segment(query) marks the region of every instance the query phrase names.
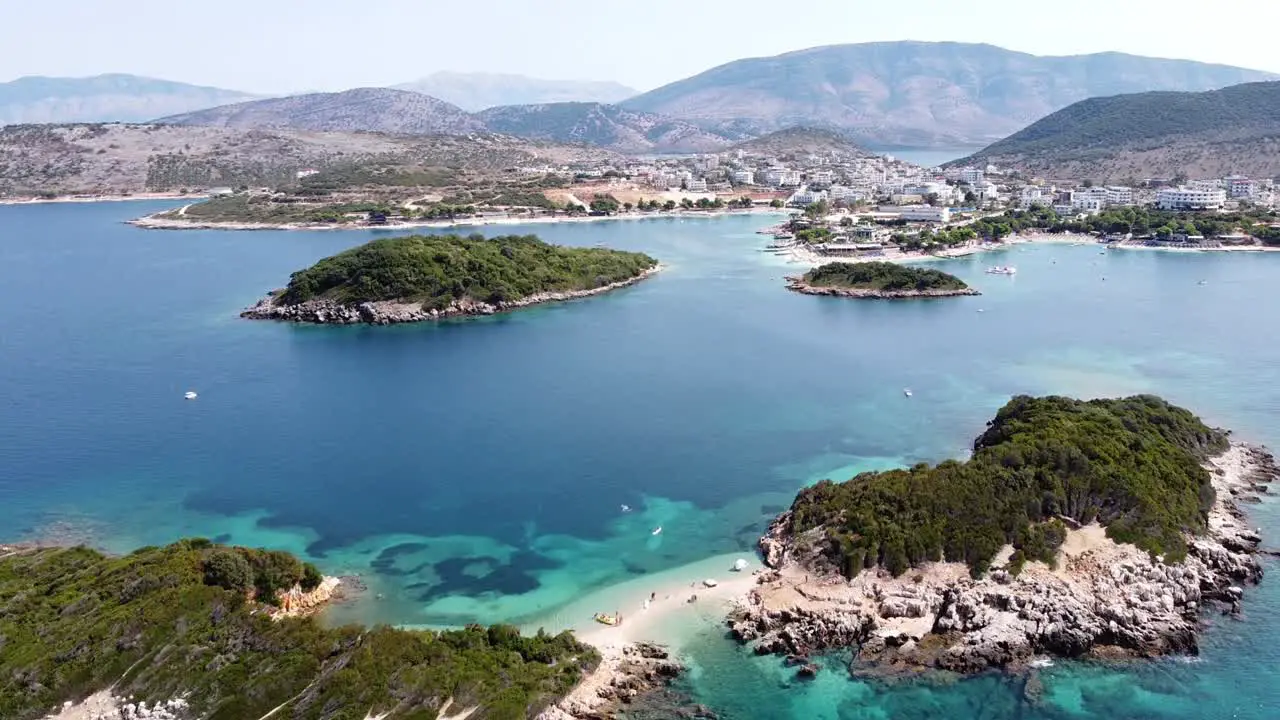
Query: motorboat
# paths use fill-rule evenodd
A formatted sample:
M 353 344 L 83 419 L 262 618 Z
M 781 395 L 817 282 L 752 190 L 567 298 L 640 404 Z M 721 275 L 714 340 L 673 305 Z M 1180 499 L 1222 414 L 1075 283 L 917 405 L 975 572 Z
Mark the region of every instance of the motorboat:
M 663 526 L 659 526 L 652 530 L 651 535 L 656 536 L 662 533 L 663 528 L 661 527 Z
M 198 396 L 195 391 L 188 391 L 184 394 L 184 398 L 188 400 L 195 400 Z
M 987 274 L 1008 275 L 1014 275 L 1017 271 L 1015 267 L 1011 266 L 994 266 L 989 268 L 985 271 Z
M 903 392 L 904 396 L 909 398 L 913 396 L 913 395 L 912 391 L 908 388 L 903 390 Z
M 626 504 L 622 504 L 621 507 L 621 512 L 626 513 L 627 513 L 631 512 L 631 508 L 630 506 Z

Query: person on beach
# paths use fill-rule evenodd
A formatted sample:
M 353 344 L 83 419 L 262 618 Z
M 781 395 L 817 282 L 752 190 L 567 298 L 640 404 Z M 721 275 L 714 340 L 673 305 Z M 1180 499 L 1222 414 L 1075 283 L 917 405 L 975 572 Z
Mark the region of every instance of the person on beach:
M 650 602 L 656 600 L 656 592 L 651 592 L 650 598 Z

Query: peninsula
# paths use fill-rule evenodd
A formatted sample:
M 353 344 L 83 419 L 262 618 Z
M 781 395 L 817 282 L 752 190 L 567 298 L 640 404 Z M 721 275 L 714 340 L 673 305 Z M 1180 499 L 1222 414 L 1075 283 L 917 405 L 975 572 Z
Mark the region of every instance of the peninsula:
M 241 313 L 241 317 L 327 324 L 386 324 L 435 320 L 466 315 L 488 315 L 541 303 L 567 300 L 602 293 L 638 282 L 660 269 L 656 260 L 644 254 L 600 248 L 575 248 L 550 245 L 533 236 L 504 236 L 489 238 L 478 235 L 413 236 L 376 240 L 325 259 L 292 275 L 288 284 Z
M 345 717 L 445 718 L 449 717 L 524 718 L 563 696 L 600 663 L 599 653 L 568 634 L 522 636 L 513 626 L 475 626 L 449 631 L 409 631 L 390 628 L 328 627 L 279 607 L 334 583 L 287 553 L 220 546 L 203 539 L 189 539 L 163 547 L 143 548 L 123 557 L 109 557 L 88 548 L 0 547 L 0 661 L 10 682 L 0 684 L 0 716 L 16 720 L 43 718 L 257 718 L 275 714 L 299 719 Z
M 870 299 L 930 298 L 981 294 L 956 277 L 937 270 L 906 266 L 889 262 L 832 262 L 813 269 L 802 276 L 787 278 L 787 289 L 805 294 Z
M 809 653 L 853 647 L 852 673 L 931 669 L 967 673 L 998 667 L 1028 666 L 1037 655 L 1114 658 L 1197 652 L 1200 612 L 1215 602 L 1238 614 L 1243 583 L 1258 581 L 1263 571 L 1255 556 L 1260 539 L 1236 503 L 1254 501 L 1280 473 L 1267 451 L 1229 442 L 1226 432 L 1210 428 L 1189 412 L 1152 396 L 1089 401 L 1019 396 L 1003 407 L 976 441 L 971 459 L 860 475 L 844 483 L 822 482 L 801 492 L 790 509 L 777 518 L 760 544 L 770 571 L 729 620 L 733 633 L 761 654 L 785 654 L 804 664 Z

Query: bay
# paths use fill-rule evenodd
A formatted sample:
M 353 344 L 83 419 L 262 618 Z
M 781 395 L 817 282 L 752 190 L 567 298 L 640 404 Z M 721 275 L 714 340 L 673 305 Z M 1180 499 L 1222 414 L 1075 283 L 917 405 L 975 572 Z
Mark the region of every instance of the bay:
M 574 628 L 588 621 L 573 602 L 631 578 L 661 577 L 709 556 L 749 552 L 762 527 L 804 484 L 870 469 L 962 456 L 991 414 L 1015 392 L 1098 396 L 1156 392 L 1251 440 L 1276 443 L 1280 396 L 1280 343 L 1267 328 L 1280 307 L 1280 256 L 1123 251 L 1100 255 L 1093 246 L 1045 245 L 938 263 L 985 293 L 941 302 L 863 303 L 788 294 L 781 278 L 800 270 L 763 251 L 762 217 L 682 218 L 480 229 L 482 233 L 535 232 L 551 242 L 644 250 L 669 267 L 653 279 L 610 295 L 488 319 L 388 328 L 323 328 L 243 321 L 236 312 L 313 261 L 379 235 L 373 232 L 142 231 L 121 222 L 163 204 L 0 206 L 0 526 L 3 537 L 76 536 L 121 551 L 192 535 L 290 550 L 317 561 L 328 572 L 361 573 L 372 589 L 363 601 L 341 608 L 332 619 L 426 625 L 501 621 Z M 795 684 L 774 659 L 754 659 L 705 625 L 683 641 L 693 666 L 686 688 L 728 717 L 1243 717 L 1275 717 L 1280 590 L 1267 581 L 1247 594 L 1244 623 L 1210 617 L 1203 657 L 1113 668 L 1064 662 L 1042 672 L 1042 692 L 996 676 L 939 687 L 878 688 L 846 680 L 837 662 L 813 684 Z M 1269 541 L 1280 535 L 1274 507 L 1267 503 L 1253 511 Z M 1016 278 L 983 274 L 994 263 L 1018 265 Z

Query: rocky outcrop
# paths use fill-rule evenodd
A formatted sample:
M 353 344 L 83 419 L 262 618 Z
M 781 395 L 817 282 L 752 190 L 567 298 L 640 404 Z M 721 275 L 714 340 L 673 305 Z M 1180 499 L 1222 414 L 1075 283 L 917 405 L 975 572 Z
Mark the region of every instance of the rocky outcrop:
M 860 299 L 890 299 L 935 298 L 962 296 L 974 296 L 982 294 L 977 290 L 970 287 L 951 289 L 923 289 L 887 290 L 809 285 L 802 277 L 787 277 L 787 288 L 792 291 L 805 294 Z
M 1244 586 L 1260 581 L 1263 571 L 1256 557 L 1261 538 L 1236 503 L 1257 498 L 1280 473 L 1270 452 L 1237 444 L 1210 466 L 1217 499 L 1209 514 L 1207 534 L 1190 538 L 1186 560 L 1169 565 L 1130 545 L 1116 544 L 1096 525 L 1070 530 L 1056 568 L 1029 562 L 1017 576 L 998 568 L 975 580 L 963 564 L 929 563 L 895 578 L 882 571 L 865 571 L 849 582 L 823 563 L 818 537 L 791 537 L 789 515 L 779 516 L 759 543 L 771 570 L 727 622 L 733 635 L 759 653 L 806 657 L 813 652 L 854 647 L 853 672 L 927 668 L 970 674 L 994 667 L 1026 666 L 1038 655 L 1118 658 L 1197 653 L 1202 614 L 1212 604 L 1237 617 Z
M 278 596 L 278 608 L 271 612 L 271 617 L 277 620 L 287 617 L 299 617 L 313 614 L 320 611 L 334 597 L 335 593 L 341 585 L 341 579 L 334 577 L 324 577 L 319 585 L 310 591 L 304 591 L 298 584 Z
M 662 690 L 683 671 L 683 667 L 673 659 L 664 647 L 649 643 L 637 643 L 623 648 L 620 652 L 607 654 L 600 666 L 569 695 L 537 716 L 537 720 L 604 720 L 615 717 L 619 708 L 632 706 L 646 697 Z M 708 715 L 689 714 L 685 717 L 707 717 Z
M 282 302 L 278 290 L 240 313 L 241 318 L 279 320 L 303 323 L 343 325 L 365 324 L 385 325 L 440 320 L 454 317 L 491 315 L 544 303 L 566 301 L 600 294 L 631 285 L 649 277 L 660 270 L 662 266 L 654 266 L 634 277 L 587 290 L 536 293 L 516 300 L 490 303 L 467 298 L 456 300 L 443 309 L 425 309 L 421 303 L 394 300 L 346 304 L 326 299 L 316 299 L 294 304 Z

